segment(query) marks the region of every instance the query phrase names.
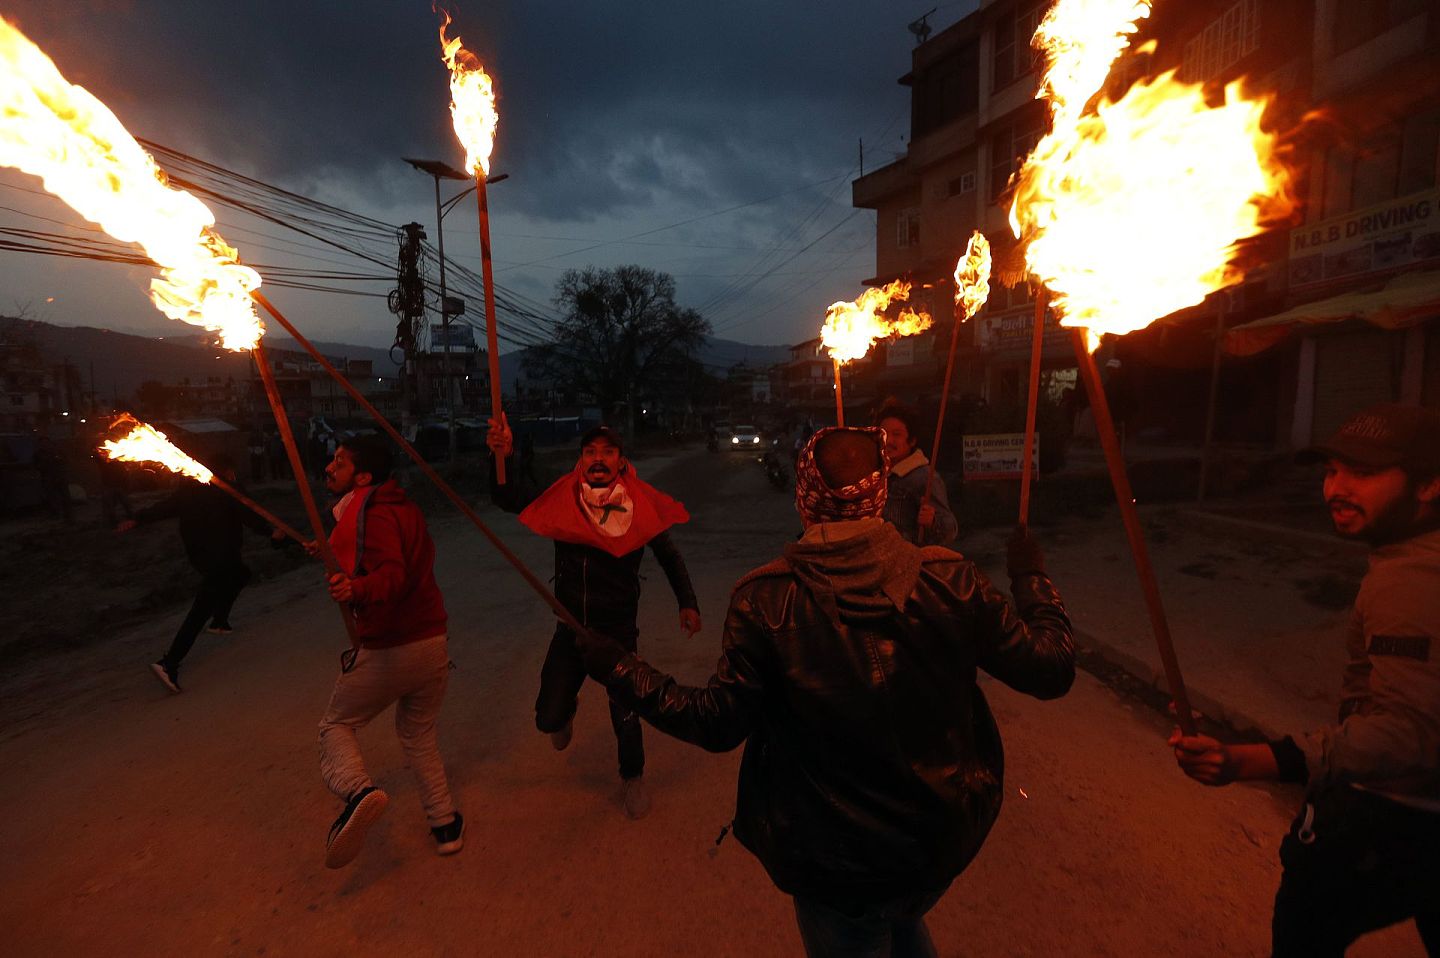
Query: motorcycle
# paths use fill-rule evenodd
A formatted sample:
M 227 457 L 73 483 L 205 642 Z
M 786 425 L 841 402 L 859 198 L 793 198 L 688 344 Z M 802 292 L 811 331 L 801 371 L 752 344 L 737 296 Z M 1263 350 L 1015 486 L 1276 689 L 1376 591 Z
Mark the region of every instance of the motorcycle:
M 770 449 L 765 452 L 760 461 L 764 467 L 767 479 L 774 488 L 781 491 L 789 490 L 790 483 L 790 476 L 784 464 L 783 458 L 780 453 L 779 439 L 772 441 Z

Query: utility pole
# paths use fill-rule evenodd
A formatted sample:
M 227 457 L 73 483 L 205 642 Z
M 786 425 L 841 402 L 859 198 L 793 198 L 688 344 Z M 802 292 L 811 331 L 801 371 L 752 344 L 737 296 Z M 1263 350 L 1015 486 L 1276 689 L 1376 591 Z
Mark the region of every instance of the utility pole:
M 399 263 L 397 273 L 397 287 L 389 293 L 388 304 L 390 311 L 399 317 L 392 353 L 398 347 L 404 357 L 401 376 L 402 392 L 402 427 L 410 435 L 418 403 L 418 370 L 415 365 L 416 334 L 419 324 L 424 320 L 425 292 L 419 266 L 421 246 L 426 234 L 420 224 L 412 222 L 401 227 L 398 232 L 399 248 Z

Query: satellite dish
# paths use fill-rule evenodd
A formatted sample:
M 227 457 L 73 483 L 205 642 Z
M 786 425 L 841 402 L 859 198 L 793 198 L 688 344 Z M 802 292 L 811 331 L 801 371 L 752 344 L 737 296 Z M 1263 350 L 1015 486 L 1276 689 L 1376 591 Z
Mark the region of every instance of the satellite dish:
M 927 21 L 929 16 L 936 12 L 937 8 L 932 8 L 930 11 L 908 24 L 908 29 L 916 38 L 917 45 L 923 44 L 931 35 L 932 29 Z

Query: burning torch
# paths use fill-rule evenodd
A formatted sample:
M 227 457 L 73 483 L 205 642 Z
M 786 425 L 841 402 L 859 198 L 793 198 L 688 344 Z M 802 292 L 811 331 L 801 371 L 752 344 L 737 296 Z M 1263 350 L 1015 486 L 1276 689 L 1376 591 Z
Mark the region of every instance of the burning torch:
M 502 386 L 500 376 L 487 186 L 490 165 L 498 119 L 493 82 L 473 53 L 463 47 L 460 38 L 448 39 L 445 34 L 452 18 L 445 12 L 445 21 L 441 26 L 442 60 L 450 71 L 451 111 L 455 132 L 467 154 L 466 167 L 475 176 L 486 315 L 486 327 L 492 416 L 498 419 L 501 414 Z M 506 481 L 504 460 L 497 456 L 495 465 L 497 481 L 504 485 Z
M 126 413 L 121 413 L 112 424 L 110 433 L 123 433 L 102 443 L 99 451 L 108 458 L 117 461 L 145 463 L 155 465 L 203 484 L 214 486 L 232 497 L 290 538 L 303 545 L 307 540 L 291 526 L 170 442 L 164 433 Z
M 913 284 L 904 280 L 896 280 L 885 286 L 868 288 L 855 302 L 834 302 L 827 310 L 821 333 L 822 344 L 830 353 L 834 370 L 837 424 L 844 427 L 844 411 L 841 372 L 842 365 L 864 357 L 877 339 L 915 335 L 931 327 L 933 320 L 927 312 L 906 306 L 894 321 L 881 315 L 892 303 L 907 301 Z
M 1062 325 L 1073 328 L 1075 354 L 1097 427 L 1181 729 L 1193 736 L 1194 722 L 1110 412 L 1092 355 L 1101 335 L 1133 332 L 1244 278 L 1233 262 L 1237 243 L 1290 213 L 1289 175 L 1277 157 L 1277 137 L 1260 128 L 1268 100 L 1245 98 L 1237 81 L 1226 87 L 1223 104 L 1211 107 L 1202 85 L 1179 82 L 1173 71 L 1135 84 L 1115 102 L 1103 97 L 1087 110 L 1154 0 L 1060 0 L 1041 23 L 1033 42 L 1048 58 L 1038 96 L 1049 101 L 1052 125 L 1017 174 L 1010 223 L 1023 245 L 1028 274 L 1048 290 L 1050 304 Z M 1037 338 L 1043 321 L 1043 300 L 1037 304 Z
M 977 229 L 968 242 L 966 252 L 958 261 L 955 269 L 954 322 L 931 452 L 929 476 L 921 502 L 921 513 L 930 504 L 931 484 L 938 476 L 938 465 L 944 422 L 950 391 L 960 329 L 963 322 L 973 317 L 987 302 L 990 290 L 991 256 L 989 241 Z
M 164 315 L 216 332 L 225 349 L 253 352 L 326 568 L 332 574 L 340 569 L 326 537 L 261 340 L 264 331 L 251 297 L 259 297 L 260 275 L 239 263 L 237 252 L 214 229 L 214 216 L 205 204 L 188 192 L 170 187 L 163 174 L 113 113 L 91 93 L 66 81 L 50 59 L 9 22 L 0 20 L 0 163 L 39 177 L 46 189 L 120 241 L 138 243 L 161 271 L 151 282 L 151 300 Z M 357 641 L 350 610 L 340 607 L 352 644 Z

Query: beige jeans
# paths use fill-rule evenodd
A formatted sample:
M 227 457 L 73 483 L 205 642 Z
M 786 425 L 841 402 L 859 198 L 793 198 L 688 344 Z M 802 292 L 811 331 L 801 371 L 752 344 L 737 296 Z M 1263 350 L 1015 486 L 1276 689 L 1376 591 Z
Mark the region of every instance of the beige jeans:
M 328 708 L 318 727 L 322 777 L 328 789 L 343 800 L 374 783 L 366 769 L 357 741 L 357 732 L 394 702 L 396 730 L 408 763 L 416 776 L 420 795 L 430 826 L 445 825 L 453 819 L 455 812 L 438 745 L 437 720 L 447 686 L 449 662 L 447 636 L 443 634 L 409 644 L 383 649 L 360 648 L 352 669 L 338 676 Z

